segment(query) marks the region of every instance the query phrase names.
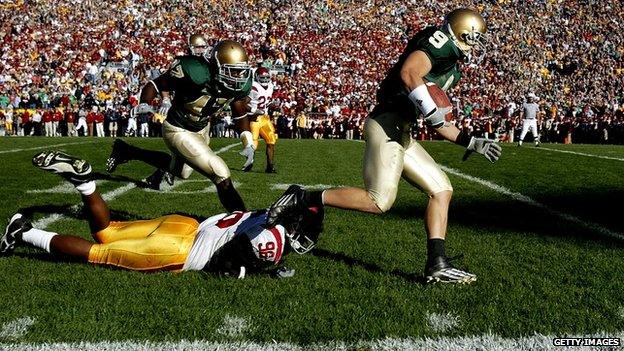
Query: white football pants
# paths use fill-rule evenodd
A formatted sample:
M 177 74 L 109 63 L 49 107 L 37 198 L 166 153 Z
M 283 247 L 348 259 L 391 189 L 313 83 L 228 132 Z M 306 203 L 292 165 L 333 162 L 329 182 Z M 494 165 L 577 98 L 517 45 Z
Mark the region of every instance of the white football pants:
M 524 119 L 523 121 L 523 125 L 522 130 L 519 141 L 522 142 L 524 139 L 526 135 L 529 130 L 530 129 L 535 141 L 539 140 L 539 136 L 537 128 L 537 123 L 536 119 Z

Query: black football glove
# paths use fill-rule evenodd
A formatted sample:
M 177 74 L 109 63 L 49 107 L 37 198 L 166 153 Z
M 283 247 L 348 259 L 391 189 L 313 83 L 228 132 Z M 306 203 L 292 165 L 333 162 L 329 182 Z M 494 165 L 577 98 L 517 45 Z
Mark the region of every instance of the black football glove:
M 299 185 L 291 185 L 277 201 L 270 206 L 267 215 L 267 225 L 274 226 L 278 224 L 293 223 L 295 222 L 301 209 L 306 208 L 305 201 L 305 191 Z

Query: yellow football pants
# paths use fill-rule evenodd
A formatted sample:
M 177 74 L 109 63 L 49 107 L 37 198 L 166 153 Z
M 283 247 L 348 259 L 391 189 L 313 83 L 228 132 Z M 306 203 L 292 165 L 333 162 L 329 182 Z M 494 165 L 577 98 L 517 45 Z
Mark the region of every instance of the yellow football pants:
M 93 234 L 98 243 L 93 245 L 89 253 L 89 263 L 114 266 L 130 270 L 145 271 L 156 271 L 160 270 L 177 271 L 182 269 L 195 238 L 199 224 L 194 218 L 177 215 L 168 215 L 156 219 L 124 222 L 111 222 L 109 226 L 101 231 Z
M 267 145 L 275 145 L 278 138 L 274 128 L 273 124 L 270 119 L 267 115 L 262 115 L 257 117 L 256 121 L 250 122 L 250 128 L 252 133 L 254 146 L 257 149 L 259 137 L 261 137 L 265 141 Z

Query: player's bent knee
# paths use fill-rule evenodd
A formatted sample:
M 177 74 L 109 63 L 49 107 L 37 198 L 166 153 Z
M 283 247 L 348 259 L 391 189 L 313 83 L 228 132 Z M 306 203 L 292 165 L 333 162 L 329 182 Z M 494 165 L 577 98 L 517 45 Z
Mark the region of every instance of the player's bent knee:
M 369 209 L 369 212 L 381 214 L 386 212 L 391 209 L 394 202 L 396 198 L 396 189 L 393 191 L 389 191 L 381 193 L 376 191 L 368 190 L 368 194 L 372 201 L 374 206 Z
M 452 187 L 449 191 L 449 189 L 440 191 L 433 194 L 430 194 L 430 199 L 434 200 L 435 201 L 439 201 L 449 203 L 452 197 L 453 191 Z
M 452 194 L 454 190 L 447 176 L 443 174 L 443 177 L 439 177 L 437 181 L 427 185 L 427 186 L 421 188 L 431 197 L 440 194 L 448 192 L 450 194 Z M 438 196 L 443 196 L 442 194 Z
M 231 187 L 232 183 L 230 178 L 223 178 L 225 179 L 220 179 L 220 181 L 215 183 L 218 188 L 225 189 Z

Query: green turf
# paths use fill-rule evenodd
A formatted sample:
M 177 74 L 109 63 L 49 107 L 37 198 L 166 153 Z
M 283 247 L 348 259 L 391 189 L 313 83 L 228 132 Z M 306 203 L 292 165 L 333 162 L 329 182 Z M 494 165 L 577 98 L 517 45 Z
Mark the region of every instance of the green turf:
M 450 217 L 447 249 L 451 255 L 463 253 L 466 257 L 458 264 L 479 275 L 474 286 L 421 285 L 419 279 L 425 264 L 425 239 L 422 219 L 427 197 L 402 181 L 394 208 L 382 217 L 331 209 L 326 214 L 326 230 L 316 250 L 307 256 L 288 256 L 285 262 L 297 272 L 294 278 L 279 280 L 263 277 L 240 280 L 210 277 L 196 272 L 175 275 L 168 273 L 143 274 L 70 263 L 57 263 L 35 250 L 20 247 L 14 256 L 0 259 L 0 325 L 28 315 L 37 321 L 19 342 L 131 340 L 232 340 L 218 331 L 226 315 L 245 319 L 251 327 L 233 340 L 293 342 L 303 344 L 336 340 L 351 341 L 390 337 L 428 337 L 442 335 L 427 326 L 427 312 L 457 315 L 460 325 L 443 335 L 481 335 L 489 332 L 512 337 L 535 334 L 580 334 L 601 331 L 612 332 L 624 330 L 624 258 L 621 241 L 611 239 L 457 176 L 449 175 L 455 189 Z M 439 163 L 522 194 L 551 208 L 624 234 L 621 200 L 624 194 L 623 162 L 505 145 L 501 161 L 493 165 L 477 155 L 462 163 L 463 149 L 446 142 L 422 143 Z M 265 175 L 262 152 L 252 174 L 238 171 L 242 161 L 237 147 L 222 153 L 249 208 L 267 207 L 282 191 L 270 189 L 274 183 L 345 185 L 361 186 L 363 143 L 344 141 L 280 140 L 277 147 L 278 174 Z M 21 207 L 35 213 L 35 220 L 53 213 L 64 213 L 80 200 L 77 194 L 30 193 L 63 184 L 58 177 L 34 169 L 29 160 L 37 150 L 3 153 L 14 148 L 35 148 L 50 144 L 80 143 L 59 148 L 88 159 L 105 179 L 104 165 L 113 139 L 88 139 L 4 138 L 0 140 L 0 172 L 2 178 L 0 218 L 8 218 Z M 174 190 L 186 193 L 154 193 L 137 187 L 109 202 L 115 219 L 147 218 L 175 212 L 206 216 L 223 211 L 214 193 L 193 193 L 210 185 L 195 173 L 189 182 Z M 146 176 L 152 170 L 139 162 L 121 166 L 112 178 L 99 185 L 103 194 Z M 614 157 L 624 157 L 624 146 L 544 145 L 565 150 Z M 89 237 L 86 224 L 68 213 L 68 218 L 50 225 L 52 230 Z M 130 139 L 132 143 L 149 148 L 166 149 L 161 139 Z M 237 141 L 232 139 L 215 139 L 210 145 L 216 150 Z

